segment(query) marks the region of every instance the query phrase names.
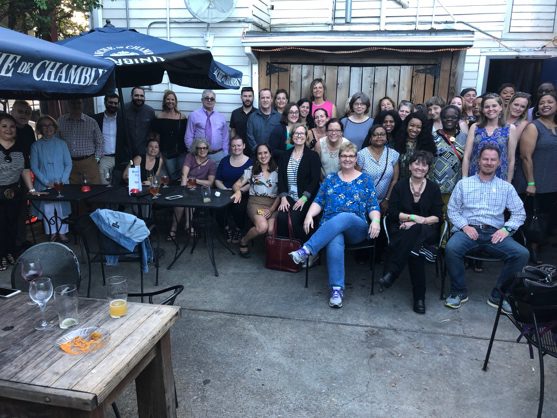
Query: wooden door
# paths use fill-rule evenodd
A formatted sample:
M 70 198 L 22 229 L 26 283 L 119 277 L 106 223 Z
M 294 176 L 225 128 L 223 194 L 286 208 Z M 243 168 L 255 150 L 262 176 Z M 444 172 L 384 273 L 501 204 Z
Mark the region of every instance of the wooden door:
M 369 95 L 372 104 L 373 114 L 378 102 L 382 97 L 388 96 L 398 103 L 402 99 L 410 100 L 414 103 L 422 103 L 433 95 L 440 95 L 446 99 L 454 94 L 454 61 L 452 57 L 428 57 L 421 62 L 415 59 L 407 59 L 407 64 L 399 57 L 393 58 L 391 63 L 385 62 L 372 62 L 378 60 L 349 60 L 345 63 L 300 63 L 298 57 L 275 57 L 271 55 L 260 57 L 260 87 L 270 87 L 273 92 L 280 87 L 289 91 L 291 101 L 296 101 L 300 98 L 312 96 L 309 88 L 311 81 L 316 78 L 322 78 L 326 83 L 327 99 L 336 104 L 339 116 L 343 115 L 346 104 L 352 94 L 361 91 Z

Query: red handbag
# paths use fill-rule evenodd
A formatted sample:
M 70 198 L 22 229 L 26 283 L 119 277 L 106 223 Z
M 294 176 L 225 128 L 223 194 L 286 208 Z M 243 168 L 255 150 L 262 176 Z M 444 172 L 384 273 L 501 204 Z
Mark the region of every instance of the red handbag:
M 301 266 L 294 263 L 288 254 L 301 248 L 302 244 L 300 240 L 294 238 L 292 224 L 290 214 L 288 214 L 288 230 L 289 238 L 276 237 L 277 226 L 275 227 L 272 235 L 268 235 L 265 240 L 266 258 L 265 267 L 269 269 L 291 272 L 297 272 L 301 270 Z

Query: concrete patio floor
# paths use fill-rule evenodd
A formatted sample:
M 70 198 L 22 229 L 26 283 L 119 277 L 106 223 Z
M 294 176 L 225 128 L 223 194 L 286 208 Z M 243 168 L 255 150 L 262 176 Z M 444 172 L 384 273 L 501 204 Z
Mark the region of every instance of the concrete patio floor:
M 182 316 L 172 330 L 173 363 L 179 403 L 178 417 L 515 417 L 536 416 L 539 382 L 538 359 L 530 360 L 527 344 L 514 342 L 518 334 L 508 319 L 501 321 L 487 373 L 481 370 L 496 311 L 485 302 L 501 266 L 495 263 L 486 263 L 482 274 L 467 271 L 470 301 L 457 310 L 446 309 L 439 299 L 440 280 L 436 278 L 433 266 L 428 266 L 427 315 L 413 313 L 410 284 L 405 273 L 390 290 L 370 296 L 369 268 L 355 263 L 351 255 L 347 255 L 347 285 L 343 309 L 328 308 L 327 272 L 324 265 L 311 268 L 309 289 L 304 288 L 304 273 L 290 274 L 265 269 L 262 242 L 258 240 L 249 260 L 231 254 L 217 244 L 216 255 L 220 277 L 214 277 L 208 258 L 203 241 L 191 256 L 188 250 L 170 271 L 166 269 L 172 250 L 170 243 L 162 243 L 166 253 L 160 272 L 160 288 L 183 283 L 185 290 L 176 301 L 182 308 Z M 555 359 L 546 358 L 546 374 L 544 416 L 557 416 Z M 117 402 L 123 417 L 135 417 L 135 390 L 131 386 Z M 140 289 L 137 265 L 122 264 L 108 269 L 108 274 L 124 273 L 132 281 L 131 290 Z M 93 267 L 93 297 L 104 297 L 99 265 Z M 542 254 L 547 262 L 557 262 L 557 249 L 549 248 Z M 0 273 L 0 285 L 10 285 L 10 271 Z M 154 289 L 154 272 L 145 276 L 146 289 Z M 82 295 L 86 289 L 87 269 L 83 263 Z M 377 265 L 377 279 L 384 267 Z

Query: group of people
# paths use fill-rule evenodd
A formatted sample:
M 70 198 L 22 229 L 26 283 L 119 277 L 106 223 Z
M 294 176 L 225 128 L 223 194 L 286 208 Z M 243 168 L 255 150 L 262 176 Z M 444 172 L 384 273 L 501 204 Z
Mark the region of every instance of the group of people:
M 324 80 L 316 79 L 310 85 L 310 97 L 291 102 L 286 90 L 260 89 L 258 107 L 254 107 L 254 89 L 245 86 L 241 91 L 242 106 L 232 112 L 229 122 L 216 108 L 216 94 L 211 90 L 202 91 L 200 108 L 187 117 L 178 110 L 178 98 L 172 90 L 164 93 L 161 113 L 157 114 L 145 102 L 144 89 L 132 88 L 132 99 L 121 114 L 118 94 L 105 96 L 105 111 L 90 118 L 83 113 L 81 100 L 70 100 L 70 112 L 57 121 L 45 115 L 36 122 L 40 140 L 26 147 L 23 141 L 15 141 L 17 121 L 10 115 L 0 116 L 0 149 L 6 157 L 0 163 L 1 181 L 2 190 L 18 189 L 21 178 L 31 193 L 40 192 L 56 181 L 80 183 L 85 175 L 92 184 L 125 178 L 127 164 L 141 165 L 142 181 L 164 173 L 184 186 L 190 182 L 232 191 L 233 204 L 218 220 L 228 241 L 239 244 L 240 256 L 250 257 L 250 241 L 277 228 L 278 235 L 288 236 L 288 223 L 292 224 L 295 237 L 305 243 L 292 257 L 296 263 L 310 262 L 326 247 L 331 307 L 342 307 L 344 284 L 344 244 L 381 237 L 381 216 L 386 216 L 390 239 L 381 286 L 389 288 L 408 264 L 413 290 L 413 311 L 425 314 L 425 261 L 434 261 L 439 226 L 446 216 L 454 229 L 446 248 L 452 290 L 445 305 L 456 309 L 467 300 L 463 259 L 466 252 L 479 246 L 505 259 L 505 267 L 497 284 L 528 261 L 539 262 L 540 243 L 530 243 L 529 252 L 509 237 L 521 226 L 527 213 L 535 206 L 547 214 L 557 204 L 557 180 L 551 165 L 557 156 L 557 98 L 553 84 L 541 84 L 534 107 L 530 107 L 530 96 L 507 84 L 497 92 L 478 97 L 475 89 L 467 88 L 447 102 L 437 95 L 418 105 L 404 99 L 398 105 L 388 97 L 381 98 L 373 110 L 369 97 L 363 91 L 350 96 L 343 117 L 337 118 L 337 107 L 327 99 Z M 183 218 L 184 228 L 192 232 L 190 211 L 177 210 L 167 239 L 174 240 Z M 14 244 L 2 239 L 0 269 L 13 261 Z M 47 204 L 42 213 L 68 214 L 68 208 L 62 203 Z M 54 239 L 67 240 L 64 225 L 57 225 Z M 500 297 L 496 287 L 487 301 L 496 305 Z M 6 222 L 0 227 L 8 233 L 18 222 Z M 2 201 L 2 212 L 15 203 Z

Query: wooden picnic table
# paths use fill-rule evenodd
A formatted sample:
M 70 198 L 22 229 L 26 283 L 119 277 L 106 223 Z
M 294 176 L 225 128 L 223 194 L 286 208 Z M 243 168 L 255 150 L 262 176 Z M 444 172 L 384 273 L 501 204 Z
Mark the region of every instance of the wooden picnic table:
M 174 382 L 171 360 L 170 328 L 179 317 L 179 307 L 133 303 L 128 302 L 128 314 L 120 319 L 111 319 L 108 313 L 108 302 L 103 300 L 80 298 L 79 303 L 80 325 L 66 330 L 36 331 L 33 326 L 39 317 L 39 307 L 27 305 L 28 294 L 20 294 L 8 299 L 0 299 L 0 417 L 103 417 L 125 387 L 135 379 L 139 417 L 176 417 Z M 81 355 L 72 355 L 65 353 L 55 345 L 55 340 L 76 327 L 98 326 L 107 329 L 112 335 L 106 346 L 97 351 Z

